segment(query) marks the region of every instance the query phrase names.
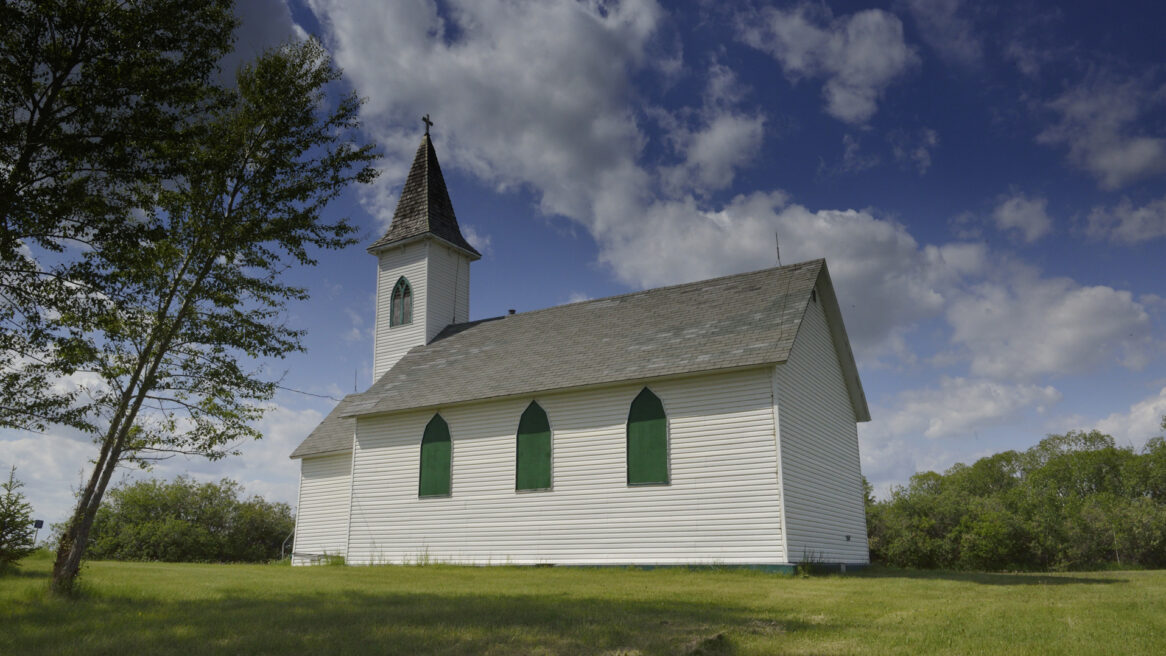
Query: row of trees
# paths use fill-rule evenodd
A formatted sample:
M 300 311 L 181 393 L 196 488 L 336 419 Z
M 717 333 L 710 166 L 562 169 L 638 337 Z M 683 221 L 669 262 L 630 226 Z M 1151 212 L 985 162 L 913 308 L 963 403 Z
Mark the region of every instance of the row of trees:
M 59 540 L 51 585 L 56 592 L 72 591 L 107 486 L 117 466 L 183 454 L 223 458 L 242 440 L 260 437 L 253 426 L 277 388 L 278 377 L 258 364 L 301 349 L 302 332 L 286 324 L 286 304 L 306 298 L 306 289 L 287 284 L 282 275 L 291 267 L 313 265 L 315 252 L 353 244 L 354 227 L 344 218 L 324 218 L 323 209 L 351 183 L 373 180 L 374 147 L 357 141 L 359 98 L 334 90 L 340 74 L 317 41 L 293 42 L 265 53 L 239 71 L 219 71 L 219 62 L 232 48 L 237 23 L 231 0 L 10 0 L 0 4 L 0 216 L 0 427 L 36 430 L 62 424 L 90 433 L 99 447 L 93 468 Z M 66 377 L 89 381 L 81 386 L 61 384 Z
M 1074 432 L 1050 436 L 1024 452 L 1008 451 L 980 459 L 971 465 L 957 464 L 942 474 L 929 472 L 915 474 L 907 485 L 893 490 L 888 500 L 875 501 L 867 489 L 867 517 L 872 560 L 902 567 L 1004 570 L 1068 570 L 1110 567 L 1166 567 L 1166 439 L 1153 437 L 1140 452 L 1115 445 L 1113 438 L 1096 431 Z

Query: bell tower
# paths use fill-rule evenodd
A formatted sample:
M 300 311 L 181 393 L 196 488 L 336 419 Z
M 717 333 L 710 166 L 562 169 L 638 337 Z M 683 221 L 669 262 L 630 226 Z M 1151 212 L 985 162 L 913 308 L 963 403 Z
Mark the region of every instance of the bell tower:
M 373 377 L 376 381 L 413 347 L 428 343 L 447 325 L 469 321 L 469 264 L 481 258 L 481 254 L 465 240 L 460 231 L 429 133 L 431 122 L 425 115 L 426 130 L 400 195 L 389 230 L 366 250 L 378 259 L 374 342 Z

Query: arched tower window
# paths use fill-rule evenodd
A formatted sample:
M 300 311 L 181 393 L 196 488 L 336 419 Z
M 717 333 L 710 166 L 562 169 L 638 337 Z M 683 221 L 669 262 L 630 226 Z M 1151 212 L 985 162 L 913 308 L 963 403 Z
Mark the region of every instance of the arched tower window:
M 401 277 L 394 286 L 391 298 L 390 319 L 390 326 L 404 325 L 412 323 L 412 317 L 413 297 L 410 284 L 405 277 Z
M 669 484 L 667 420 L 662 403 L 657 396 L 645 387 L 633 401 L 630 408 L 627 424 L 627 481 L 629 485 L 658 484 Z
M 552 450 L 552 440 L 548 417 L 544 410 L 536 402 L 532 401 L 521 416 L 518 428 L 516 443 L 516 490 L 541 490 L 551 488 Z
M 451 495 L 451 465 L 452 447 L 448 426 L 440 414 L 435 414 L 425 428 L 421 445 L 420 460 L 419 497 L 446 496 Z

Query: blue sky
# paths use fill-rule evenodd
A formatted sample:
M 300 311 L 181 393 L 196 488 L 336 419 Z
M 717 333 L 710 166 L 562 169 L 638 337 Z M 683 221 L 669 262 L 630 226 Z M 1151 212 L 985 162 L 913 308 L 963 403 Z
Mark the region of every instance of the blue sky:
M 778 232 L 783 262 L 827 258 L 874 419 L 859 429 L 864 472 L 881 493 L 915 473 L 1033 444 L 1048 433 L 1097 427 L 1139 448 L 1166 414 L 1166 265 L 1166 67 L 1160 38 L 1166 10 L 1159 2 L 1057 4 L 906 0 L 878 3 L 571 2 L 255 0 L 242 3 L 238 61 L 293 34 L 319 36 L 362 97 L 365 132 L 386 151 L 379 182 L 348 194 L 332 208 L 363 227 L 362 245 L 322 256 L 318 267 L 290 274 L 311 289 L 312 301 L 292 307 L 290 321 L 308 330 L 307 352 L 274 364 L 298 392 L 281 393 L 262 426 L 267 437 L 227 462 L 169 460 L 155 474 L 236 478 L 254 493 L 294 503 L 298 466 L 286 456 L 343 394 L 370 384 L 375 260 L 363 250 L 385 230 L 428 112 L 435 122 L 432 135 L 462 229 L 485 256 L 472 266 L 471 319 L 773 266 Z M 16 464 L 37 512 L 54 521 L 64 517 L 91 446 L 78 435 L 0 435 L 0 464 Z

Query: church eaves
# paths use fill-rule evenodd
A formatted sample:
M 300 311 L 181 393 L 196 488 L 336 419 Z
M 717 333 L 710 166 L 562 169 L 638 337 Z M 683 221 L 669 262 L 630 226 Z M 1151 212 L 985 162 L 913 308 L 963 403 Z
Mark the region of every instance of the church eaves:
M 433 236 L 464 252 L 475 261 L 482 256 L 463 236 L 460 230 L 431 139 L 427 131 L 423 137 L 401 193 L 389 230 L 367 250 L 374 253 L 396 244 L 408 242 L 427 236 Z

